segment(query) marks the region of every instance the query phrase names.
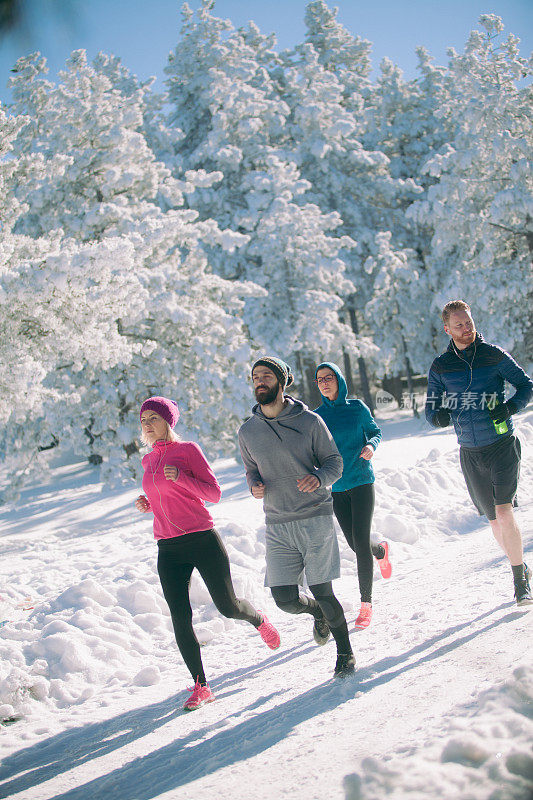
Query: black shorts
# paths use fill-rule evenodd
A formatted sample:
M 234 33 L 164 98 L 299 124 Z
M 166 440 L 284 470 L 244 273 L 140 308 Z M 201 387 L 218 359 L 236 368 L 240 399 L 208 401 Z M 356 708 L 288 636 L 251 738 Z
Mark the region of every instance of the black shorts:
M 460 448 L 460 464 L 470 496 L 478 511 L 492 521 L 496 519 L 495 505 L 500 505 L 512 503 L 516 494 L 520 470 L 521 450 L 520 441 L 512 435 L 481 448 Z

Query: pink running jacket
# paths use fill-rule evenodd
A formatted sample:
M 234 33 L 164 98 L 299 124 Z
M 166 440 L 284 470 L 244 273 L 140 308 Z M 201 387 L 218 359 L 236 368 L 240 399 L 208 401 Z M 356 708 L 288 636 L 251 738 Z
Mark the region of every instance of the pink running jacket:
M 143 457 L 142 462 L 144 470 L 142 486 L 154 516 L 153 530 L 155 539 L 171 538 L 192 532 L 210 530 L 213 526 L 213 519 L 205 507 L 205 501 L 216 503 L 220 500 L 221 490 L 216 478 L 199 446 L 195 442 L 169 441 L 162 441 L 154 443 L 152 451 Z M 162 470 L 165 464 L 176 466 L 180 472 L 175 482 L 166 479 Z

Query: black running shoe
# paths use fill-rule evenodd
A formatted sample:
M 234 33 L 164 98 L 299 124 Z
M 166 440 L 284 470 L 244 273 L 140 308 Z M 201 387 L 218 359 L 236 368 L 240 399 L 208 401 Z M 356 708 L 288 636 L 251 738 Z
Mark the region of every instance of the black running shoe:
M 337 659 L 334 671 L 334 678 L 345 678 L 354 673 L 355 669 L 355 659 L 353 653 L 345 654 L 338 653 Z
M 521 580 L 515 582 L 515 590 L 514 595 L 518 606 L 529 605 L 533 604 L 533 599 L 528 581 L 525 577 Z
M 374 557 L 378 560 L 380 560 L 384 558 L 386 554 L 385 549 L 382 544 L 377 544 L 379 545 L 372 545 L 371 548 L 372 553 Z
M 529 583 L 532 575 L 531 570 L 525 562 L 524 563 L 524 576 L 527 582 Z
M 326 644 L 330 637 L 330 629 L 328 624 L 323 616 L 318 619 L 315 619 L 313 627 L 313 636 L 314 640 L 317 645 L 322 646 Z

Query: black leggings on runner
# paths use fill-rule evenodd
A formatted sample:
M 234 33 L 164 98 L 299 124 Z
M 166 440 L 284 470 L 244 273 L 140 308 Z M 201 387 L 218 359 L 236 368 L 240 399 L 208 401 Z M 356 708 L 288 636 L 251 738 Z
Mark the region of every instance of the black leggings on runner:
M 371 546 L 370 539 L 371 526 L 375 501 L 374 483 L 354 487 L 346 491 L 338 492 L 332 492 L 334 513 L 337 519 L 349 546 L 356 554 L 358 577 L 361 601 L 371 603 L 372 599 L 373 575 L 373 554 L 379 557 L 381 548 Z
M 298 585 L 288 585 L 271 587 L 271 593 L 278 607 L 285 612 L 293 614 L 300 614 L 305 613 L 310 614 L 316 619 L 325 618 L 336 642 L 339 653 L 351 653 L 347 624 L 342 606 L 334 594 L 331 582 L 321 583 L 309 587 L 314 599 L 300 593 Z
M 225 617 L 247 621 L 256 628 L 262 623 L 262 617 L 248 601 L 236 597 L 231 578 L 228 555 L 217 531 L 213 529 L 208 531 L 195 532 L 167 539 L 158 539 L 158 556 L 157 567 L 164 596 L 169 606 L 177 644 L 184 661 L 194 680 L 198 679 L 201 684 L 206 682 L 200 651 L 200 647 L 192 625 L 192 610 L 189 597 L 189 585 L 193 569 L 197 568 L 219 612 Z

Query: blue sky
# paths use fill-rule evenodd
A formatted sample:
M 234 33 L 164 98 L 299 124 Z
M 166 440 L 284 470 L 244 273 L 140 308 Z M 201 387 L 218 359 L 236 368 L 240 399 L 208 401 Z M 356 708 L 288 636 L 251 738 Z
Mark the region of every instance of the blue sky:
M 47 57 L 52 80 L 73 49 L 86 48 L 90 59 L 100 50 L 120 56 L 124 64 L 142 79 L 154 75 L 158 76 L 157 88 L 162 88 L 163 69 L 169 52 L 175 46 L 179 33 L 181 0 L 26 0 L 30 13 L 26 30 L 13 32 L 0 41 L 0 102 L 8 102 L 10 95 L 6 87 L 10 68 L 19 56 L 38 50 Z M 503 18 L 507 31 L 520 37 L 522 55 L 527 56 L 533 48 L 533 0 L 333 0 L 328 5 L 339 8 L 339 20 L 353 33 L 373 42 L 373 62 L 376 67 L 384 56 L 389 57 L 404 70 L 407 77 L 415 76 L 415 48 L 423 44 L 439 63 L 445 63 L 447 46 L 461 51 L 470 30 L 476 26 L 480 13 L 495 13 Z M 217 16 L 229 18 L 237 28 L 252 18 L 264 33 L 275 31 L 280 49 L 290 47 L 303 40 L 305 28 L 303 20 L 308 0 L 217 0 L 214 11 Z M 189 5 L 196 9 L 200 0 L 189 0 Z

